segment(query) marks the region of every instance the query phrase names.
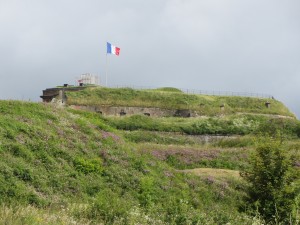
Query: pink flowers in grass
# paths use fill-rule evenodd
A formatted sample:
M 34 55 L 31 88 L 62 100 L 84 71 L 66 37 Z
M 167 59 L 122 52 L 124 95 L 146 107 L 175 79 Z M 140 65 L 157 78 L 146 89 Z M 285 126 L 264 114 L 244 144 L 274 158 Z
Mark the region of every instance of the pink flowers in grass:
M 118 142 L 116 141 L 120 141 L 120 137 L 113 133 L 105 131 L 101 131 L 102 137 L 104 139 L 111 138 L 115 141 Z
M 214 159 L 218 157 L 220 153 L 220 150 L 214 149 L 216 150 L 205 150 L 185 149 L 166 149 L 164 150 L 151 150 L 150 153 L 155 157 L 160 160 L 164 161 L 165 160 L 170 156 L 176 156 L 176 158 L 180 161 L 184 162 L 186 164 L 192 164 L 198 162 L 202 160 L 210 160 Z

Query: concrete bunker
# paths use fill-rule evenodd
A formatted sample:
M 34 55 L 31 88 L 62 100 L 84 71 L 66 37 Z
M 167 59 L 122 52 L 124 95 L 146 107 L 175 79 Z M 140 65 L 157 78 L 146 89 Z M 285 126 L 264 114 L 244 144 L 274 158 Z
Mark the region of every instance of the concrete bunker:
M 271 107 L 271 103 L 269 102 L 265 102 L 265 106 L 266 108 L 270 108 Z
M 222 103 L 220 106 L 220 110 L 223 111 L 225 110 L 225 103 Z
M 177 117 L 182 117 L 187 118 L 191 117 L 191 113 L 190 110 L 184 109 L 178 109 L 177 111 L 176 109 L 174 116 Z
M 123 110 L 125 109 L 121 109 L 120 114 L 119 112 L 120 116 L 125 116 L 127 113 Z

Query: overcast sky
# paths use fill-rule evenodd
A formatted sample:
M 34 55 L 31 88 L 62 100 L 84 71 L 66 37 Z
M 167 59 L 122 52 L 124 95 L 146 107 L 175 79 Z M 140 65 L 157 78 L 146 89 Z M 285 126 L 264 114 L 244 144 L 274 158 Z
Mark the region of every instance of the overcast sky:
M 76 77 L 83 73 L 93 73 L 99 75 L 103 84 L 105 84 L 106 52 L 106 40 L 121 48 L 120 56 L 109 55 L 108 60 L 108 85 L 130 85 L 160 87 L 168 86 L 204 90 L 264 93 L 272 95 L 284 103 L 300 118 L 299 84 L 300 80 L 300 0 L 144 0 L 110 0 L 0 0 L 0 99 L 20 99 L 38 101 L 43 89 L 66 83 L 74 84 Z

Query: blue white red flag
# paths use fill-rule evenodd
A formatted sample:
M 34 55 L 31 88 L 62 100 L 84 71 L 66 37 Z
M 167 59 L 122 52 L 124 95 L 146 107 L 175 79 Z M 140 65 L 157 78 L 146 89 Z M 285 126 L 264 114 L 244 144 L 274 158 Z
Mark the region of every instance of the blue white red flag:
M 120 52 L 120 48 L 113 45 L 107 42 L 107 54 L 113 54 L 119 56 Z

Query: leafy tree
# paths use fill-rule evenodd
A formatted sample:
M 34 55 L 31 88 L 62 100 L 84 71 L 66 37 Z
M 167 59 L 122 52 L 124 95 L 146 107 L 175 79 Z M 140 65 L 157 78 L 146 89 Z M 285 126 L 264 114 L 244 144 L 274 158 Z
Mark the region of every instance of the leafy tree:
M 265 137 L 260 140 L 257 145 L 256 150 L 250 158 L 250 165 L 249 170 L 241 174 L 249 184 L 248 189 L 248 198 L 247 200 L 253 210 L 257 210 L 258 212 L 267 223 L 280 222 L 288 222 L 293 216 L 293 208 L 295 204 L 295 199 L 299 190 L 295 182 L 299 177 L 299 173 L 293 166 L 292 160 L 283 148 L 281 139 L 279 135 L 275 137 Z

